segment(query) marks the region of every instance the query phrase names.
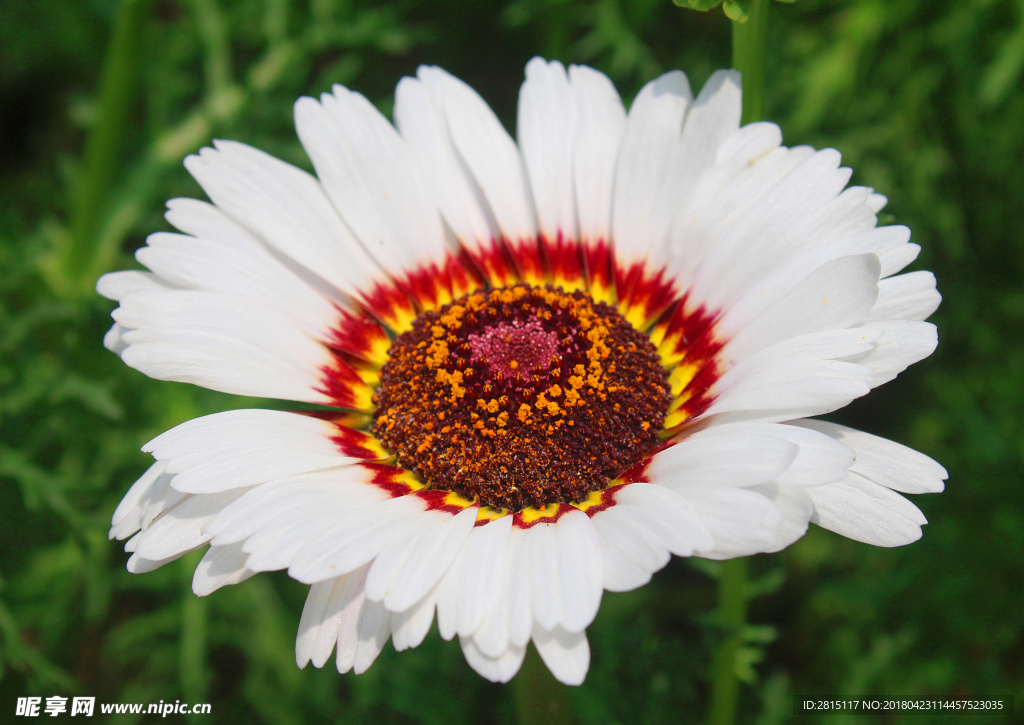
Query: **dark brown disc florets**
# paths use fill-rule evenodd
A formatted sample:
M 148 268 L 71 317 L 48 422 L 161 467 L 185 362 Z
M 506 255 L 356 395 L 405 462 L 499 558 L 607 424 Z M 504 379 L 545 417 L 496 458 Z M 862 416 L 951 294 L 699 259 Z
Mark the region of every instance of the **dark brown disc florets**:
M 641 459 L 657 442 L 670 400 L 668 379 L 654 346 L 611 306 L 593 301 L 586 293 L 519 285 L 473 293 L 416 318 L 410 330 L 394 339 L 375 398 L 376 414 L 371 430 L 388 450 L 432 488 L 454 491 L 481 504 L 514 511 L 551 503 L 580 501 Z

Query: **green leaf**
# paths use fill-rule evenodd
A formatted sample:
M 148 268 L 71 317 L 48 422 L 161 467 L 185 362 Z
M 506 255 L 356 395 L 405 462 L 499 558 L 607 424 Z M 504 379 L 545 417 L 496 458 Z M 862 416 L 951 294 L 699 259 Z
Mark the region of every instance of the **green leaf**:
M 748 581 L 747 588 L 747 595 L 748 599 L 753 599 L 768 594 L 772 594 L 779 590 L 786 579 L 786 570 L 782 567 L 777 567 L 766 572 L 758 578 Z
M 749 16 L 749 9 L 751 0 L 725 0 L 723 7 L 724 12 L 729 19 L 741 23 L 745 23 Z
M 778 635 L 778 631 L 776 627 L 767 625 L 751 625 L 747 624 L 741 631 L 741 636 L 744 642 L 749 645 L 753 645 L 758 644 L 762 645 L 769 644 L 774 641 Z
M 756 684 L 758 678 L 755 666 L 763 660 L 766 652 L 761 648 L 753 647 L 741 647 L 736 652 L 735 663 L 736 677 L 742 682 L 751 686 Z
M 701 11 L 708 11 L 713 9 L 722 3 L 723 0 L 673 0 L 674 4 L 678 6 Z

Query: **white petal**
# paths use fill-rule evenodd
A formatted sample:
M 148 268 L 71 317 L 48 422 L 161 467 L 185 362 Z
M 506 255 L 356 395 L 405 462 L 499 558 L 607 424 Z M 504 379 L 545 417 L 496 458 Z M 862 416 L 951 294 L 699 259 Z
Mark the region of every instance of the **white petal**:
M 525 530 L 523 535 L 529 563 L 526 572 L 529 578 L 530 608 L 537 624 L 546 630 L 561 627 L 577 633 L 592 622 L 599 606 L 602 590 L 602 573 L 600 547 L 597 534 L 588 516 L 576 508 L 559 517 L 556 522 L 536 524 Z
M 604 74 L 587 67 L 574 65 L 569 67 L 569 78 L 577 105 L 577 128 L 573 158 L 573 176 L 580 233 L 584 242 L 609 241 L 611 233 L 611 215 L 615 168 L 620 141 L 625 128 L 626 114 L 621 100 L 613 84 Z
M 688 168 L 682 188 L 688 190 L 704 170 L 714 162 L 724 139 L 739 129 L 741 112 L 741 85 L 740 72 L 733 70 L 716 70 L 709 78 L 687 112 L 681 136 L 682 152 Z
M 933 273 L 926 271 L 917 271 L 885 279 L 879 282 L 879 295 L 875 304 L 865 322 L 902 319 L 907 320 L 923 320 L 928 318 L 938 307 L 941 302 L 941 296 L 936 289 L 936 281 Z
M 161 516 L 146 530 L 141 534 L 136 549 L 137 554 L 144 558 L 155 560 L 163 559 L 198 547 L 206 543 L 212 537 L 202 532 L 202 527 L 228 505 L 244 494 L 249 489 L 237 489 L 230 491 L 208 495 L 192 496 Z
M 900 271 L 916 259 L 920 252 L 920 245 L 909 243 L 898 246 L 887 252 L 879 255 L 882 266 L 882 278 L 888 277 Z M 891 230 L 905 230 L 905 227 L 884 227 L 875 231 L 879 232 Z M 909 237 L 909 229 L 905 232 Z
M 403 77 L 396 90 L 394 113 L 395 123 L 410 149 L 422 175 L 433 180 L 430 187 L 445 220 L 455 233 L 461 243 L 471 250 L 475 250 L 499 235 L 497 224 L 493 219 L 482 192 L 458 154 L 449 131 L 444 108 L 438 89 L 422 80 Z M 431 70 L 425 69 L 420 71 L 430 77 Z
M 681 284 L 689 286 L 694 276 L 708 258 L 723 242 L 723 238 L 735 224 L 741 223 L 752 204 L 803 160 L 812 154 L 813 150 L 807 147 L 788 149 L 781 147 L 781 130 L 774 124 L 761 122 L 747 125 L 723 139 L 713 166 L 706 170 L 688 196 L 685 206 L 679 209 L 670 234 L 670 250 L 675 250 L 668 267 Z
M 143 499 L 140 512 L 140 529 L 145 532 L 162 513 L 173 508 L 191 496 L 173 488 L 170 484 L 173 477 L 169 475 L 163 475 L 157 481 L 151 493 Z
M 215 390 L 234 394 L 316 402 L 328 404 L 329 400 L 319 393 L 312 393 L 313 381 L 309 375 L 281 360 L 267 360 L 265 365 L 257 361 L 266 352 L 255 346 L 231 340 L 222 340 L 212 345 L 207 341 L 219 333 L 199 331 L 190 335 L 182 329 L 179 334 L 169 334 L 164 341 L 137 341 L 124 351 L 122 357 L 128 365 L 156 379 L 190 383 Z
M 442 582 L 438 605 L 438 617 L 439 629 L 444 639 L 451 639 L 456 634 L 466 637 L 476 631 L 484 617 L 492 608 L 502 589 L 506 555 L 513 517 L 508 515 L 472 529 L 461 551 Z
M 439 635 L 446 641 L 453 639 L 457 633 L 459 613 L 458 609 L 460 595 L 459 586 L 462 570 L 462 555 L 470 545 L 471 536 L 464 545 L 463 551 L 456 559 L 437 585 L 437 600 L 436 604 Z M 493 592 L 497 595 L 497 587 Z
M 252 576 L 255 572 L 245 567 L 246 555 L 239 544 L 233 544 L 224 546 L 211 546 L 198 565 L 194 574 L 192 586 L 194 593 L 198 596 L 206 596 L 224 586 L 240 583 Z
M 814 505 L 814 514 L 811 519 L 816 524 L 852 539 L 877 546 L 893 547 L 911 543 L 921 537 L 921 525 L 928 522 L 918 508 L 894 491 L 870 481 L 856 473 L 851 473 L 847 479 L 838 483 L 806 489 Z
M 531 577 L 529 569 L 531 561 L 527 531 L 514 526 L 510 532 L 505 557 L 504 574 L 501 580 L 501 590 L 494 602 L 493 606 L 486 614 L 472 638 L 482 654 L 488 657 L 498 658 L 511 646 L 525 646 L 529 639 L 534 619 L 531 609 Z
M 816 420 L 795 421 L 791 425 L 814 430 L 830 436 L 854 450 L 856 458 L 850 470 L 874 482 L 897 491 L 914 494 L 918 493 L 941 492 L 944 488 L 943 482 L 948 476 L 947 471 L 931 458 L 915 450 L 887 439 L 835 424 Z
M 148 236 L 148 245 L 136 251 L 136 258 L 164 279 L 183 289 L 225 292 L 264 302 L 286 314 L 308 335 L 326 339 L 331 325 L 337 321 L 337 313 L 331 301 L 289 270 L 269 253 L 263 245 L 210 204 L 211 214 L 222 215 L 224 230 L 217 230 L 218 238 L 195 238 L 187 235 L 162 232 Z
M 623 507 L 616 506 L 594 515 L 593 520 L 598 533 L 602 557 L 603 585 L 606 590 L 620 592 L 636 589 L 650 581 L 652 574 L 665 566 L 671 557 L 668 549 L 647 527 L 646 511 L 640 510 L 629 512 Z
M 592 520 L 598 534 L 604 579 L 603 587 L 611 591 L 627 591 L 645 584 L 653 574 L 668 562 L 670 553 L 682 556 L 691 556 L 696 549 L 707 549 L 714 545 L 711 534 L 685 499 L 660 485 L 637 483 L 615 489 L 614 505 L 593 514 Z
M 290 567 L 296 560 L 305 542 L 313 537 L 323 535 L 331 530 L 331 524 L 309 511 L 289 511 L 274 518 L 273 524 L 259 529 L 241 544 L 242 550 L 248 555 L 246 566 L 256 572 L 281 570 Z
M 174 287 L 150 272 L 136 271 L 116 271 L 101 276 L 97 282 L 97 292 L 106 298 L 117 301 L 131 292 L 174 289 Z
M 877 223 L 877 217 L 868 203 L 872 192 L 868 187 L 852 186 L 841 191 L 838 195 L 814 210 L 797 230 L 800 237 L 807 235 L 819 239 L 818 243 L 827 246 L 852 235 L 874 229 Z M 847 168 L 839 171 L 848 177 L 850 172 Z
M 392 642 L 396 651 L 418 647 L 422 643 L 430 629 L 433 619 L 439 588 L 435 586 L 427 595 L 414 605 L 400 612 L 392 612 L 391 617 Z
M 742 361 L 768 346 L 789 338 L 827 330 L 848 328 L 862 321 L 871 309 L 877 297 L 880 266 L 878 259 L 873 253 L 839 258 L 822 266 L 773 304 L 766 308 L 733 337 L 721 354 L 734 362 Z
M 190 249 L 203 250 L 202 258 L 186 260 L 179 255 L 171 256 L 179 261 L 172 277 L 186 288 L 212 291 L 233 290 L 240 294 L 272 301 L 275 307 L 286 311 L 303 325 L 303 331 L 319 339 L 324 339 L 324 331 L 338 322 L 339 310 L 356 313 L 350 298 L 321 276 L 319 268 L 309 269 L 260 239 L 213 204 L 189 198 L 177 198 L 168 201 L 165 217 L 176 228 L 196 239 L 188 243 Z M 163 235 L 152 235 L 151 240 Z
M 140 508 L 144 500 L 152 494 L 160 478 L 164 474 L 165 464 L 158 461 L 153 464 L 131 487 L 114 511 L 111 522 L 112 526 L 117 527 L 131 517 L 134 526 L 133 530 L 122 535 L 117 535 L 116 538 L 123 539 L 141 528 Z M 112 528 L 111 538 L 115 538 Z
M 268 483 L 256 488 L 225 509 L 205 527 L 205 532 L 214 536 L 214 544 L 224 544 L 242 541 L 257 533 L 272 534 L 283 525 L 285 518 L 294 514 L 300 516 L 308 525 L 314 522 L 347 521 L 353 513 L 391 498 L 383 488 L 367 484 L 373 479 L 373 472 L 361 466 L 348 466 L 342 468 L 301 475 Z
M 693 97 L 685 74 L 680 71 L 671 71 L 648 83 L 643 87 L 631 106 L 617 160 L 613 201 L 613 236 L 617 248 L 627 260 L 642 259 L 650 248 L 664 237 L 671 221 L 673 208 L 665 203 L 668 195 L 664 187 L 681 161 L 678 157 L 679 142 L 684 117 Z
M 776 534 L 776 543 L 765 551 L 769 553 L 779 551 L 787 547 L 799 539 L 805 534 L 814 511 L 812 500 L 806 489 L 773 482 L 755 488 L 754 490 L 768 497 L 778 508 L 782 515 Z
M 532 638 L 537 650 L 545 664 L 557 680 L 567 685 L 581 685 L 585 679 L 590 663 L 590 650 L 585 631 L 570 632 L 560 628 L 550 631 L 535 626 Z
M 105 334 L 103 340 L 104 347 L 114 353 L 120 355 L 128 345 L 122 340 L 123 334 L 130 328 L 123 328 L 119 323 L 114 323 Z
M 525 645 L 529 639 L 534 619 L 531 608 L 528 565 L 530 561 L 525 543 L 527 532 L 513 527 L 507 551 L 506 569 L 509 573 L 506 582 L 506 588 L 508 619 L 508 640 L 514 645 Z
M 556 538 L 554 556 L 557 560 L 560 612 L 558 623 L 568 632 L 580 632 L 592 622 L 597 613 L 602 595 L 602 571 L 600 547 L 597 533 L 589 517 L 584 513 L 575 509 L 560 517 L 555 524 Z
M 127 553 L 134 553 L 138 540 L 142 532 L 140 532 L 131 537 L 124 545 L 124 551 Z
M 354 660 L 352 664 L 352 669 L 355 674 L 361 674 L 369 668 L 383 649 L 390 635 L 390 614 L 381 603 L 367 600 L 363 604 L 357 628 L 358 641 Z M 341 668 L 341 645 L 339 639 L 339 672 L 343 672 Z
M 647 470 L 651 481 L 675 490 L 721 486 L 749 486 L 770 482 L 788 468 L 797 456 L 798 446 L 782 438 L 735 430 L 732 436 L 724 432 L 709 436 L 698 433 L 654 455 Z
M 168 472 L 176 474 L 172 484 L 177 490 L 193 493 L 212 493 L 242 486 L 247 486 L 293 475 L 345 465 L 358 460 L 342 455 L 332 438 L 338 430 L 335 425 L 314 417 L 284 412 L 257 409 L 228 411 L 191 420 L 157 437 L 142 448 L 160 461 L 166 461 Z
M 361 569 L 344 576 L 311 585 L 301 617 L 296 642 L 296 662 L 301 669 L 311 661 L 315 667 L 319 668 L 326 664 L 337 643 L 339 671 L 348 671 L 352 667 L 357 643 L 356 630 L 361 610 L 365 601 L 363 587 L 366 571 Z
M 365 569 L 360 569 L 345 576 L 312 585 L 303 611 L 296 643 L 296 661 L 300 668 L 310 661 L 317 667 L 324 666 L 337 642 L 336 667 L 343 674 L 351 670 L 358 674 L 366 671 L 379 654 L 390 635 L 390 617 L 380 604 L 366 600 L 363 588 Z
M 361 95 L 335 84 L 332 94 L 322 94 L 320 104 L 311 98 L 302 98 L 295 104 L 295 117 L 298 134 L 316 169 L 317 174 L 335 207 L 372 257 L 384 268 L 392 272 L 416 267 L 418 262 L 441 262 L 446 251 L 439 215 L 429 195 L 428 186 L 405 143 L 391 124 Z
M 333 356 L 327 349 L 298 330 L 295 324 L 274 310 L 259 303 L 227 294 L 196 291 L 154 291 L 133 293 L 122 299 L 122 304 L 114 313 L 115 320 L 125 327 L 135 328 L 121 337 L 128 345 L 121 357 L 129 365 L 157 379 L 187 382 L 229 393 L 319 402 L 331 402 L 326 395 L 317 391 L 324 368 L 332 363 Z
M 389 611 L 400 612 L 410 608 L 430 591 L 449 567 L 468 537 L 476 521 L 477 507 L 470 507 L 425 529 L 419 536 L 405 540 L 398 539 L 378 556 L 371 567 L 366 583 L 367 597 L 375 601 L 382 601 Z
M 560 610 L 560 597 L 559 577 L 561 573 L 557 552 L 555 524 L 538 524 L 526 531 L 525 539 L 529 560 L 528 571 L 531 610 L 536 621 L 543 626 L 552 627 L 557 626 Z
M 643 527 L 647 535 L 656 540 L 670 552 L 679 556 L 688 556 L 696 549 L 702 549 L 713 545 L 711 535 L 701 521 L 696 512 L 685 499 L 663 486 L 647 484 L 624 485 L 615 495 L 616 505 L 610 509 L 630 513 Z
M 870 330 L 853 329 L 828 331 L 789 339 L 762 350 L 738 365 L 720 378 L 715 387 L 717 397 L 703 416 L 734 412 L 748 420 L 779 421 L 831 412 L 868 393 L 870 368 L 842 360 L 868 351 L 878 334 Z
M 148 573 L 182 557 L 193 549 L 189 549 L 175 554 L 166 558 L 155 560 L 141 557 L 137 554 L 133 553 L 129 559 L 126 568 L 130 573 L 137 574 Z
M 534 58 L 526 65 L 526 78 L 519 95 L 517 130 L 517 138 L 528 175 L 541 233 L 554 242 L 560 230 L 566 238 L 576 239 L 577 229 L 573 181 L 574 138 L 576 133 L 577 119 L 576 101 L 564 66 L 557 61 L 547 62 L 540 58 Z
M 532 239 L 537 233 L 536 221 L 529 188 L 518 149 L 493 112 L 479 95 L 465 83 L 437 67 L 420 66 L 418 76 L 442 111 L 449 130 L 450 137 L 461 160 L 468 169 L 486 200 L 503 234 L 510 239 Z
M 797 447 L 796 454 L 786 469 L 771 479 L 776 483 L 789 486 L 813 486 L 836 482 L 845 478 L 847 469 L 854 463 L 854 451 L 838 441 L 832 436 L 796 426 L 767 423 L 734 423 L 712 426 L 690 437 L 688 441 L 704 441 L 719 437 L 739 443 L 735 436 L 742 435 L 768 436 L 781 439 Z M 727 450 L 723 455 L 732 455 Z
M 198 155 L 187 157 L 185 164 L 215 204 L 236 222 L 308 272 L 314 273 L 345 295 L 359 299 L 359 291 L 371 288 L 374 282 L 387 283 L 387 277 L 366 253 L 331 204 L 318 181 L 305 172 L 258 150 L 238 142 L 218 141 L 215 149 L 203 148 Z
M 849 169 L 839 169 L 840 156 L 835 150 L 829 149 L 810 154 L 798 149 L 791 149 L 774 161 L 771 153 L 761 165 L 764 169 L 752 168 L 732 183 L 733 189 L 721 194 L 722 200 L 715 200 L 704 227 L 715 225 L 713 233 L 715 238 L 695 278 L 691 295 L 713 309 L 728 308 L 730 302 L 787 261 L 820 242 L 820 237 L 810 228 L 820 222 L 820 214 L 826 213 L 828 203 L 838 195 L 849 179 Z M 733 197 L 741 189 L 745 189 L 746 197 Z M 721 204 L 729 200 L 735 206 L 722 208 Z
M 657 213 L 664 219 L 655 239 L 652 258 L 657 264 L 665 264 L 676 250 L 673 245 L 663 245 L 670 227 L 679 209 L 684 207 L 699 179 L 714 163 L 720 147 L 725 139 L 739 128 L 741 109 L 740 74 L 734 70 L 718 70 L 712 74 L 688 109 L 678 142 L 675 162 L 669 169 L 663 185 L 659 190 L 661 197 Z
M 745 291 L 717 324 L 719 332 L 726 337 L 741 330 L 763 311 L 780 300 L 808 279 L 814 279 L 814 274 L 823 267 L 844 257 L 873 254 L 879 257 L 879 275 L 884 278 L 888 261 L 898 250 L 912 246 L 905 243 L 910 231 L 905 228 L 886 227 L 872 228 L 843 236 L 828 243 L 815 245 L 764 276 Z M 836 302 L 834 294 L 831 299 Z M 876 298 L 875 307 L 879 304 Z
M 340 582 L 356 578 L 354 573 L 343 577 L 316 583 L 310 586 L 301 616 L 296 639 L 296 664 L 301 669 L 312 660 L 315 667 L 322 667 L 333 651 L 337 641 L 337 631 L 340 627 L 344 606 L 333 606 L 330 614 L 327 613 L 328 605 L 332 600 L 336 585 Z
M 468 663 L 476 672 L 492 682 L 503 683 L 509 682 L 520 669 L 525 655 L 525 645 L 511 645 L 497 657 L 490 657 L 484 654 L 478 647 L 474 639 L 470 637 L 460 637 L 460 645 Z
M 868 382 L 873 388 L 890 381 L 910 365 L 926 358 L 936 349 L 938 343 L 937 328 L 931 323 L 914 320 L 892 320 L 868 323 L 862 329 L 876 333 L 878 337 L 874 341 L 874 347 L 871 351 L 849 358 L 850 361 L 869 367 L 871 372 L 868 377 Z
M 310 583 L 350 571 L 374 559 L 394 542 L 406 540 L 410 535 L 417 535 L 430 526 L 436 526 L 452 516 L 444 511 L 425 510 L 426 502 L 414 496 L 403 496 L 368 507 L 338 521 L 336 527 L 317 530 L 304 542 L 289 569 L 289 574 L 300 581 Z M 330 519 L 319 513 L 318 518 L 323 523 Z
M 782 514 L 777 506 L 766 496 L 747 489 L 726 488 L 702 489 L 679 492 L 688 501 L 711 534 L 714 541 L 714 547 L 697 551 L 695 555 L 713 559 L 726 559 L 768 551 L 777 544 L 779 527 L 782 523 Z
M 358 588 L 353 591 L 351 598 L 345 604 L 337 631 L 337 652 L 335 660 L 337 671 L 343 674 L 351 671 L 354 665 L 359 648 L 358 626 L 362 612 L 367 602 L 362 586 L 362 581 L 360 577 Z M 347 577 L 357 577 L 360 571 L 351 572 Z
M 401 531 L 396 528 L 403 517 L 423 510 L 425 504 L 414 496 L 381 511 L 374 504 L 392 501 L 389 493 L 381 487 L 366 484 L 358 477 L 367 475 L 358 465 L 272 482 L 259 487 L 227 508 L 204 528 L 204 533 L 213 535 L 213 544 L 223 544 L 244 541 L 243 550 L 250 555 L 246 566 L 257 571 L 290 568 L 294 577 L 309 583 L 345 574 L 372 560 Z M 295 572 L 314 571 L 316 575 L 299 577 Z M 320 554 L 333 557 L 324 562 L 319 559 Z
M 471 639 L 482 654 L 488 657 L 498 657 L 511 646 L 509 608 L 512 590 L 509 581 L 503 581 L 499 593 L 490 610 L 486 613 L 476 631 L 470 637 L 460 636 L 461 640 Z M 529 611 L 528 589 L 521 594 L 521 600 L 525 601 L 526 610 L 532 621 L 532 615 Z M 521 590 L 528 586 L 525 582 L 516 582 L 517 589 Z M 506 571 L 510 560 L 506 556 Z

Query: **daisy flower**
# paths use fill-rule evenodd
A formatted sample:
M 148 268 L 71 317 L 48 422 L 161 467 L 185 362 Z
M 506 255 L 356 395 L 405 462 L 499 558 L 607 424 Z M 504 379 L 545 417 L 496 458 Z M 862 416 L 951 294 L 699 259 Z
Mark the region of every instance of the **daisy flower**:
M 582 683 L 591 659 L 586 634 L 604 592 L 641 587 L 674 555 L 722 559 L 780 550 L 801 537 L 811 522 L 862 542 L 891 547 L 917 540 L 926 517 L 901 494 L 941 491 L 946 472 L 929 458 L 894 442 L 811 418 L 842 407 L 934 351 L 937 332 L 925 320 L 941 301 L 931 272 L 899 273 L 920 251 L 903 226 L 876 227 L 884 196 L 852 186 L 835 149 L 786 148 L 774 123 L 740 125 L 741 95 L 737 72 L 717 71 L 695 97 L 683 72 L 672 71 L 645 85 L 627 111 L 609 79 L 591 68 L 533 59 L 526 68 L 514 141 L 478 93 L 438 67 L 423 67 L 397 85 L 393 126 L 365 97 L 344 87 L 295 103 L 297 133 L 315 168 L 315 176 L 239 142 L 219 141 L 184 162 L 211 200 L 172 199 L 166 219 L 181 233 L 155 233 L 135 256 L 150 271 L 121 271 L 100 278 L 99 292 L 120 303 L 104 343 L 130 366 L 154 378 L 320 406 L 305 411 L 236 410 L 187 421 L 144 446 L 155 460 L 114 512 L 110 537 L 127 540 L 128 570 L 143 573 L 207 545 L 192 585 L 200 597 L 263 571 L 282 569 L 311 588 L 297 629 L 296 662 L 322 667 L 335 651 L 338 672 L 366 671 L 390 638 L 397 651 L 420 645 L 435 619 L 442 638 L 458 638 L 469 665 L 489 680 L 507 682 L 518 671 L 529 641 L 561 682 Z

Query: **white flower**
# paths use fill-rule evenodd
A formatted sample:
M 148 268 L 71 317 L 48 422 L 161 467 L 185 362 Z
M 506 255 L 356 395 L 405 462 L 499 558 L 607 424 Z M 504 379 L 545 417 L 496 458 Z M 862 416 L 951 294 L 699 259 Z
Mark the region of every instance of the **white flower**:
M 627 114 L 610 81 L 596 70 L 533 59 L 526 68 L 515 143 L 475 91 L 438 68 L 424 67 L 397 87 L 394 128 L 364 97 L 344 88 L 296 103 L 296 125 L 317 177 L 237 142 L 218 142 L 185 162 L 213 202 L 172 199 L 167 218 L 181 233 L 155 233 L 136 256 L 149 270 L 108 273 L 97 288 L 120 304 L 105 343 L 129 365 L 155 378 L 334 407 L 336 414 L 238 410 L 188 421 L 145 446 L 157 461 L 130 490 L 114 514 L 110 536 L 128 540 L 129 570 L 141 573 L 209 544 L 192 586 L 201 596 L 262 571 L 282 569 L 311 587 L 297 637 L 297 664 L 323 666 L 336 648 L 338 671 L 365 671 L 390 637 L 398 650 L 420 645 L 436 615 L 442 637 L 458 637 L 469 664 L 489 680 L 507 681 L 516 673 L 531 639 L 558 680 L 578 685 L 590 665 L 586 634 L 604 592 L 639 588 L 674 555 L 721 559 L 779 550 L 801 537 L 810 522 L 867 543 L 891 547 L 919 539 L 925 516 L 900 494 L 941 491 L 946 472 L 927 457 L 892 442 L 808 417 L 838 409 L 933 352 L 937 335 L 926 319 L 941 301 L 931 272 L 898 273 L 918 254 L 905 226 L 875 227 L 884 196 L 851 186 L 837 151 L 782 147 L 779 127 L 761 122 L 741 128 L 738 74 L 718 71 L 694 99 L 683 72 L 671 72 L 645 85 Z

